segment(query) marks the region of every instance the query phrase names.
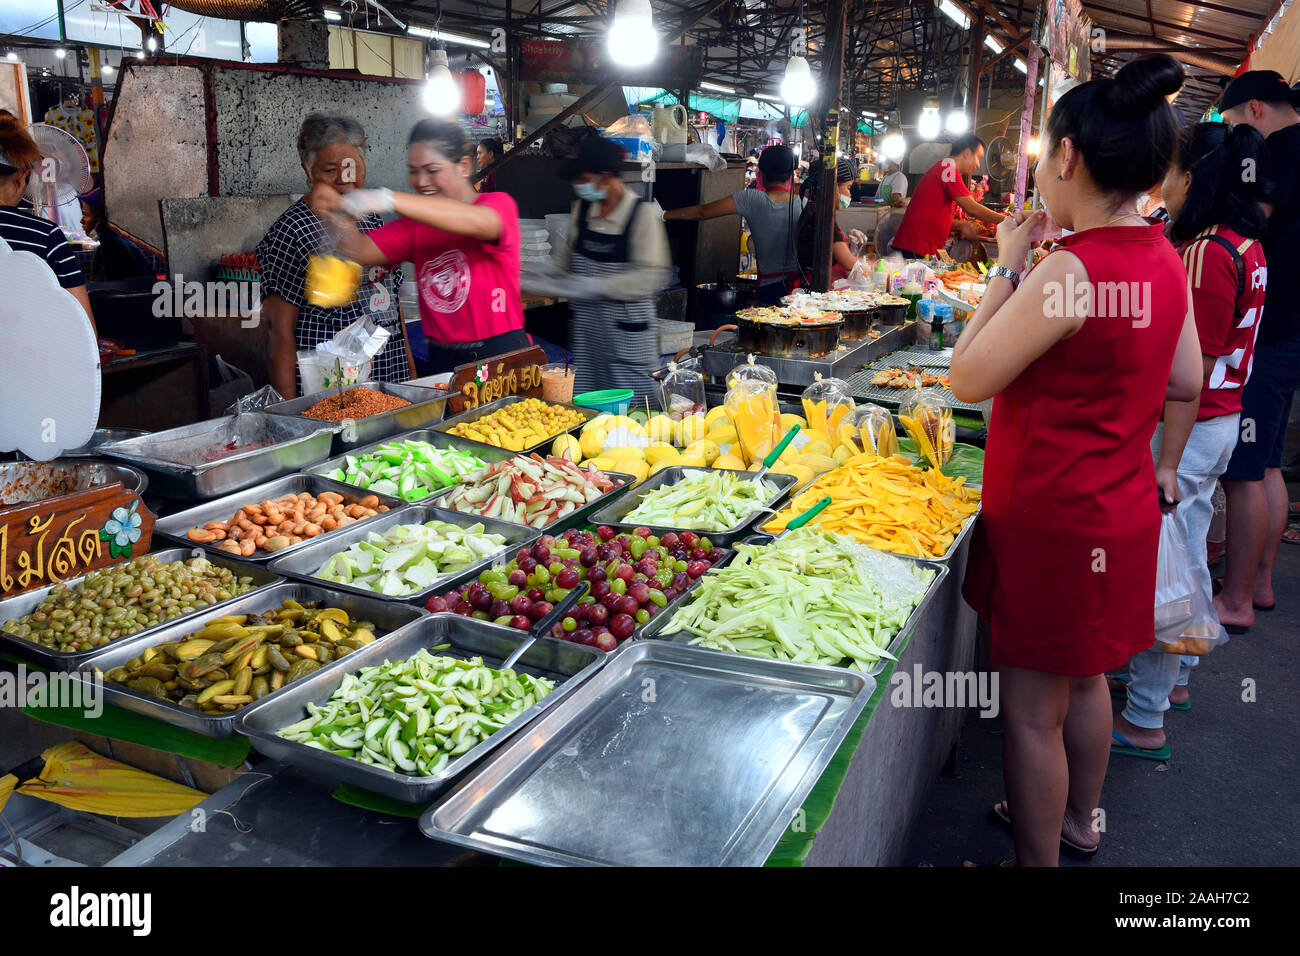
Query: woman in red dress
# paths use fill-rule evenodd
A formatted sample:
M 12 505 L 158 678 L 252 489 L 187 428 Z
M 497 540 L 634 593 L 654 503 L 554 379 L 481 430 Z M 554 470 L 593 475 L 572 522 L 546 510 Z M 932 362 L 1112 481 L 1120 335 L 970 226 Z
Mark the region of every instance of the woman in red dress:
M 1039 214 L 1017 213 L 998 227 L 999 263 L 982 302 L 954 348 L 950 384 L 957 398 L 973 403 L 995 396 L 987 446 L 982 514 L 974 537 L 964 590 L 966 601 L 991 623 L 991 662 L 999 668 L 1007 800 L 994 811 L 1012 825 L 1020 865 L 1057 865 L 1060 841 L 1089 853 L 1097 847 L 1096 813 L 1109 755 L 1112 712 L 1104 674 L 1154 642 L 1153 611 L 1160 514 L 1149 444 L 1165 400 L 1189 401 L 1201 385 L 1199 349 L 1182 263 L 1159 229 L 1136 214 L 1136 196 L 1162 180 L 1175 148 L 1178 123 L 1166 98 L 1183 84 L 1183 68 L 1166 54 L 1133 60 L 1112 79 L 1090 81 L 1067 91 L 1052 111 L 1035 178 L 1047 209 L 1069 235 L 1020 282 Z

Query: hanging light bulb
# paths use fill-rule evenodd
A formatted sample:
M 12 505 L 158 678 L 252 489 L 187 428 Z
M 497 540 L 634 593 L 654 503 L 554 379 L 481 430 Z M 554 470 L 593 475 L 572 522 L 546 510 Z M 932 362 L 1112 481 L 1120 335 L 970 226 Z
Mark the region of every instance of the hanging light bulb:
M 970 118 L 964 111 L 954 110 L 948 114 L 945 126 L 947 132 L 952 135 L 957 136 L 965 134 L 970 128 Z
M 802 106 L 811 101 L 817 89 L 808 62 L 803 56 L 795 55 L 789 58 L 781 85 L 781 95 L 785 103 L 792 106 Z
M 64 48 L 56 48 L 55 53 L 56 57 L 63 60 L 66 56 L 67 52 Z
M 432 113 L 439 116 L 450 116 L 457 112 L 460 105 L 460 90 L 449 68 L 447 55 L 445 49 L 437 48 L 431 52 L 431 63 L 423 95 L 424 106 Z
M 146 41 L 146 47 L 151 52 L 156 51 L 157 47 L 157 41 L 155 37 L 149 36 Z
M 892 132 L 884 137 L 881 142 L 880 153 L 888 159 L 901 162 L 906 149 L 906 141 L 900 132 Z
M 938 105 L 927 104 L 923 108 L 916 125 L 918 137 L 925 140 L 933 140 L 939 135 L 942 125 Z
M 624 66 L 642 66 L 651 62 L 656 55 L 658 39 L 654 31 L 650 0 L 619 0 L 607 38 L 608 49 L 615 62 Z

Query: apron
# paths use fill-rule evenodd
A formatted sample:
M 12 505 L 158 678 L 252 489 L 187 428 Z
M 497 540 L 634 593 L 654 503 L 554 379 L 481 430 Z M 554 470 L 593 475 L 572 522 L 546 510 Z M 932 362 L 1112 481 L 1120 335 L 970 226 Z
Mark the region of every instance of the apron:
M 633 390 L 633 407 L 650 395 L 659 398 L 658 385 L 649 374 L 659 363 L 658 332 L 654 297 L 631 300 L 571 301 L 573 319 L 571 341 L 575 364 L 575 394 L 600 389 L 628 388 Z M 580 229 L 571 252 L 571 270 L 574 275 L 608 277 L 632 272 L 637 267 L 628 260 L 628 232 L 644 201 L 638 199 L 621 235 L 608 235 L 592 231 L 587 224 L 587 201 L 580 204 L 578 215 Z

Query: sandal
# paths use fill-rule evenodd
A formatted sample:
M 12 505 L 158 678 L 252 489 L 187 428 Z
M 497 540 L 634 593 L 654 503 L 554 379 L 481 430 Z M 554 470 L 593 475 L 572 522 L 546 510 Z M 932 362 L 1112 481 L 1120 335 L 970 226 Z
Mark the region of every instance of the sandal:
M 1111 745 L 1110 752 L 1115 755 L 1127 756 L 1158 761 L 1168 761 L 1171 757 L 1171 750 L 1168 742 L 1156 749 L 1148 749 L 1137 747 L 1117 732 L 1112 731 L 1112 739 L 1117 742 Z
M 1097 853 L 1100 846 L 1088 847 L 1075 843 L 1062 833 L 1060 840 L 1062 846 L 1085 858 L 1093 856 Z M 991 812 L 996 819 L 1009 827 L 1011 823 L 1011 818 L 1007 806 L 1007 802 L 1004 800 L 993 805 Z
M 1288 524 L 1281 537 L 1281 542 L 1286 543 L 1300 545 L 1300 520 L 1292 520 Z

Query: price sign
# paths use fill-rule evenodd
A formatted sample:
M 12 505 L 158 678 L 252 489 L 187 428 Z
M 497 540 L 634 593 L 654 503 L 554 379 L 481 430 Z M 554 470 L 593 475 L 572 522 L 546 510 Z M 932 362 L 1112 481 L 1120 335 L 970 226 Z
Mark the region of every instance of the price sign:
M 482 361 L 460 366 L 456 369 L 449 385 L 450 414 L 457 414 L 506 396 L 540 397 L 542 392 L 541 367 L 547 361 L 544 349 L 538 346 L 531 346 Z

